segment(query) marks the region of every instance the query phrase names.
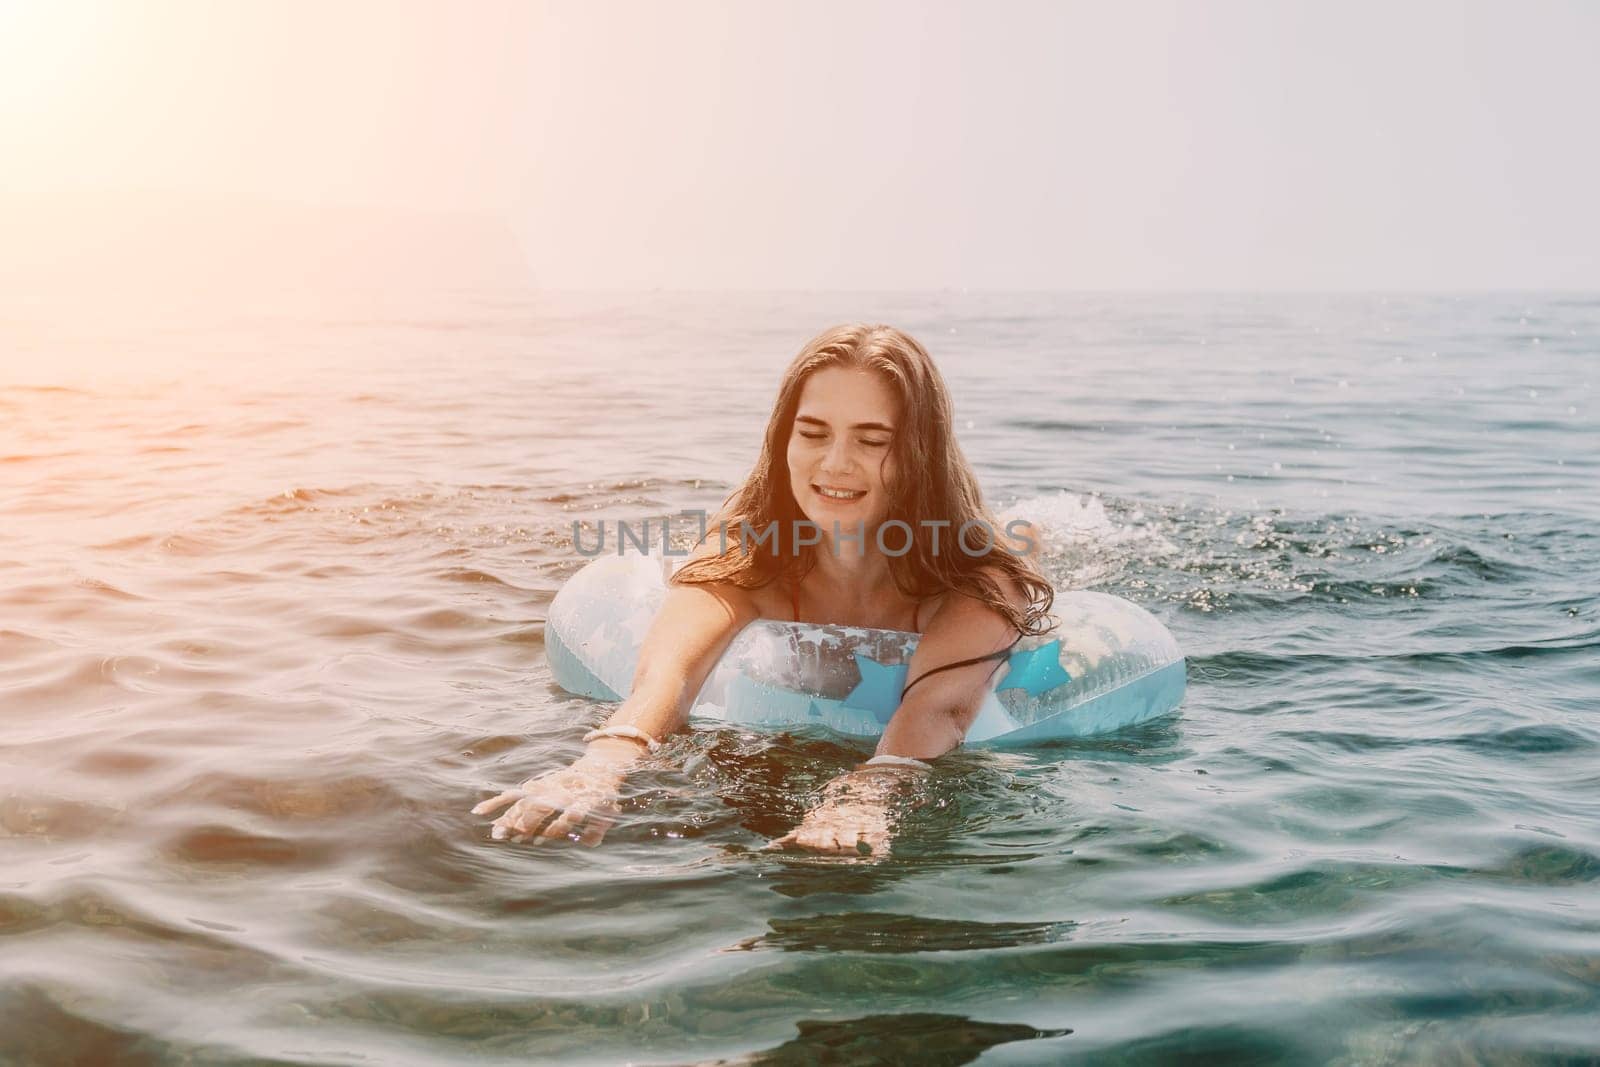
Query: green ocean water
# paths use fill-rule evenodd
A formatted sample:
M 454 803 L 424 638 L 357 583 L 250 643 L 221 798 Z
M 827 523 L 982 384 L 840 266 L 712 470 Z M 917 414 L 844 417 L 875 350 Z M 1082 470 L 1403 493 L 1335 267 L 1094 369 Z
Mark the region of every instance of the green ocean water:
M 1600 427 L 1592 385 L 1600 359 L 1600 298 L 1581 295 L 536 294 L 468 291 L 395 302 L 142 322 L 6 320 L 0 382 L 0 1063 L 1053 1063 L 1057 1062 L 1582 1063 L 1600 1059 Z M 606 712 L 554 688 L 543 652 L 544 609 L 581 559 L 570 527 L 715 507 L 753 460 L 782 366 L 813 332 L 855 318 L 893 322 L 924 340 L 952 385 L 961 440 L 993 503 L 1047 529 L 1046 568 L 1059 585 L 1128 596 L 1164 620 L 1189 655 L 1189 691 L 1179 713 L 1117 735 L 1018 751 L 965 750 L 944 759 L 887 859 L 845 861 L 761 852 L 864 747 L 843 737 L 696 728 L 630 781 L 626 817 L 597 850 L 493 843 L 474 801 L 577 755 L 580 735 Z

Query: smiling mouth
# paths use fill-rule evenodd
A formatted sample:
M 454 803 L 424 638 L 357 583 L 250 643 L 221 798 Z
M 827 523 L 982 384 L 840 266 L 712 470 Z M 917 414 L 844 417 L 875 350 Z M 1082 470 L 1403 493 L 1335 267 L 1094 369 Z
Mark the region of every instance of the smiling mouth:
M 825 487 L 813 484 L 812 489 L 819 495 L 831 500 L 848 501 L 860 499 L 866 495 L 866 490 L 844 490 Z

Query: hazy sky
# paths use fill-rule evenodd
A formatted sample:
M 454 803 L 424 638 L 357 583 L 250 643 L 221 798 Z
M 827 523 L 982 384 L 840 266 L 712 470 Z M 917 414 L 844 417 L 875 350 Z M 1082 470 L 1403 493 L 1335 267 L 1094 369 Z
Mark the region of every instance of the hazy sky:
M 13 227 L 28 218 L 36 251 L 75 223 L 38 205 L 122 192 L 205 200 L 213 232 L 219 204 L 271 201 L 405 227 L 426 213 L 428 234 L 449 214 L 473 235 L 503 227 L 520 240 L 531 281 L 545 287 L 1284 289 L 1600 288 L 1600 145 L 1593 133 L 1600 92 L 1600 3 L 1306 2 L 1060 3 L 477 3 L 0 0 L 0 185 Z M 454 242 L 450 255 L 471 257 L 475 237 Z

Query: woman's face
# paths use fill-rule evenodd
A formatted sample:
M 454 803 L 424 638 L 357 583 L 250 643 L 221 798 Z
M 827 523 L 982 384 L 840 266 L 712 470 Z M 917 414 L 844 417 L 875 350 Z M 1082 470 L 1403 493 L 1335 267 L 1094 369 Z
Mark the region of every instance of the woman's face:
M 791 483 L 800 512 L 830 535 L 835 521 L 843 531 L 853 530 L 861 522 L 869 532 L 888 515 L 889 489 L 897 474 L 889 445 L 899 427 L 898 401 L 888 382 L 879 374 L 865 369 L 830 367 L 810 374 L 802 388 L 786 453 Z

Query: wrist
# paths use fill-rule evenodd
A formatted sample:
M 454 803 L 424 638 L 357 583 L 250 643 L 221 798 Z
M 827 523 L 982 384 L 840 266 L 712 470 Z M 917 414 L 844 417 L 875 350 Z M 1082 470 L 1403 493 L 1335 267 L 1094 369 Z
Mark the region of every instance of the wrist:
M 930 772 L 933 768 L 931 764 L 920 759 L 911 757 L 884 753 L 875 755 L 860 765 L 860 769 L 873 768 L 889 768 L 922 773 Z
M 823 800 L 836 801 L 847 799 L 877 803 L 886 803 L 912 784 L 916 776 L 888 768 L 872 768 L 858 767 L 838 775 L 825 785 L 822 792 Z
M 659 751 L 661 744 L 653 735 L 630 723 L 622 723 L 612 724 L 608 723 L 585 734 L 582 739 L 585 744 L 602 739 L 624 739 L 639 744 L 652 755 Z
M 626 739 L 609 737 L 597 739 L 587 744 L 584 752 L 574 764 L 590 768 L 615 772 L 619 775 L 647 754 L 642 745 Z

